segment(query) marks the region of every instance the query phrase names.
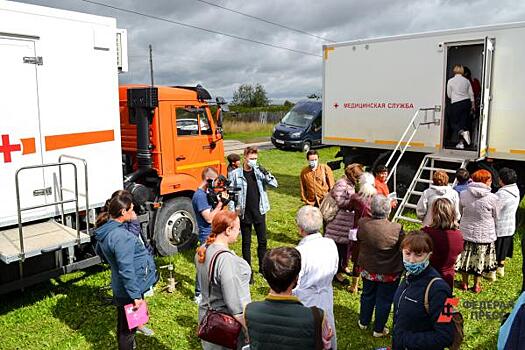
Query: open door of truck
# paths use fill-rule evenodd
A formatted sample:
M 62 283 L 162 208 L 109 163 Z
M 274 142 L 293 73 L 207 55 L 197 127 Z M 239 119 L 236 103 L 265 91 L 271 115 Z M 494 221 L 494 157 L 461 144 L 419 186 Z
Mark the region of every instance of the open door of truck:
M 487 152 L 487 138 L 490 108 L 492 97 L 491 91 L 493 59 L 495 44 L 495 39 L 493 38 L 485 37 L 484 44 L 483 62 L 482 89 L 480 111 L 481 109 L 480 118 L 480 124 L 478 155 L 480 158 L 485 156 Z

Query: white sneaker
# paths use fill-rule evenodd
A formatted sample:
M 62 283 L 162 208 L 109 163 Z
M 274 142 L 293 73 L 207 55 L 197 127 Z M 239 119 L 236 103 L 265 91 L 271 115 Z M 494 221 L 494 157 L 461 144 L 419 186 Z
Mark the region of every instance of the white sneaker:
M 202 300 L 202 294 L 198 294 L 200 295 L 194 297 L 194 300 L 195 304 L 200 305 L 200 304 Z
M 454 147 L 457 149 L 463 149 L 465 148 L 463 142 L 461 141 Z
M 484 273 L 483 272 L 483 277 L 488 280 L 492 282 L 496 281 L 497 277 L 496 279 L 496 272 L 494 271 L 490 271 L 492 272 Z
M 390 333 L 389 332 L 388 328 L 385 327 L 383 330 L 383 332 L 379 333 L 374 331 L 373 333 L 373 337 L 378 338 L 386 336 Z
M 363 330 L 367 329 L 367 326 L 366 325 L 362 325 L 358 319 L 358 325 L 361 330 Z
M 504 271 L 504 267 L 498 267 L 496 271 L 497 276 L 502 278 L 502 276 L 503 278 L 505 274 Z
M 149 328 L 144 325 L 137 327 L 137 333 L 143 334 L 145 336 L 150 337 L 154 335 L 154 331 L 153 330 Z
M 469 131 L 465 131 L 461 133 L 461 135 L 464 139 L 467 145 L 470 145 L 471 143 L 470 135 Z

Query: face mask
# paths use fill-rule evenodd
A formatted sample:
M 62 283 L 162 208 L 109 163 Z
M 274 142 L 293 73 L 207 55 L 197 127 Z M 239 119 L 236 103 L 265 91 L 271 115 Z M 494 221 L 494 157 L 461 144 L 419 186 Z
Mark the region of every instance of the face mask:
M 315 168 L 317 167 L 318 163 L 318 161 L 316 160 L 310 160 L 309 163 L 310 168 L 314 169 Z
M 249 159 L 247 163 L 248 163 L 248 165 L 252 168 L 256 167 L 257 163 L 257 159 Z
M 403 263 L 405 268 L 408 273 L 414 275 L 418 275 L 428 267 L 429 263 L 429 259 L 428 256 L 425 260 L 417 263 L 413 263 L 403 260 Z

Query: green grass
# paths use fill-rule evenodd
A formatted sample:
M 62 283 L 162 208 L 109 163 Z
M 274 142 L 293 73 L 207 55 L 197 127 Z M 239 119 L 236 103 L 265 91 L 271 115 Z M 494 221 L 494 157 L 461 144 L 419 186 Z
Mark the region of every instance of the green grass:
M 224 136 L 226 140 L 236 140 L 241 141 L 247 143 L 256 142 L 269 141 L 271 134 L 272 134 L 274 125 L 270 123 L 247 122 L 241 121 L 227 121 L 223 122 Z
M 102 288 L 109 286 L 109 271 L 102 266 L 74 273 L 28 289 L 24 292 L 2 297 L 0 305 L 0 349 L 116 349 L 115 331 L 116 319 L 114 307 L 103 302 L 109 291 Z M 154 296 L 148 299 L 151 319 L 149 325 L 157 333 L 151 339 L 138 335 L 138 349 L 200 349 L 200 344 L 195 334 L 197 323 L 197 306 L 192 302 L 195 270 L 193 263 L 193 252 L 189 251 L 173 257 L 178 285 L 175 293 L 169 294 L 162 291 L 168 271 L 161 269 L 162 278 Z M 279 182 L 279 188 L 269 192 L 272 209 L 268 215 L 268 229 L 269 247 L 297 245 L 299 238 L 294 220 L 295 212 L 301 205 L 299 198 L 298 175 L 305 162 L 303 153 L 272 150 L 260 152 L 260 163 L 273 172 Z M 339 349 L 369 349 L 390 345 L 390 338 L 374 339 L 369 331 L 358 330 L 359 297 L 348 293 L 341 286 L 336 286 L 334 292 L 334 305 Z M 507 265 L 505 278 L 493 283 L 483 282 L 484 291 L 478 295 L 468 292 L 455 291 L 461 302 L 501 300 L 507 302 L 515 300 L 521 287 L 521 254 L 516 240 L 514 257 Z M 462 306 L 460 310 L 464 312 L 466 337 L 463 349 L 495 349 L 499 320 L 473 320 L 469 311 Z M 252 300 L 262 300 L 268 291 L 267 285 L 260 275 L 256 274 L 255 283 L 251 288 Z M 336 152 L 335 148 L 320 149 L 321 160 L 330 160 Z M 158 266 L 167 264 L 171 258 L 157 258 Z M 240 241 L 232 247 L 240 256 Z M 253 239 L 252 253 L 256 253 L 256 239 Z M 254 270 L 258 271 L 257 260 L 254 255 Z M 343 171 L 337 170 L 336 177 L 341 175 Z M 415 228 L 407 224 L 406 229 Z M 392 327 L 390 318 L 388 327 Z

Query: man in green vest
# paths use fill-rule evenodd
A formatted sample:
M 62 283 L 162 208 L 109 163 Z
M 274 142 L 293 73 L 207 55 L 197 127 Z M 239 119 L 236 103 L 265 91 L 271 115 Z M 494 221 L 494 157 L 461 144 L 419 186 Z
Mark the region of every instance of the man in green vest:
M 331 345 L 332 330 L 326 321 L 323 310 L 316 307 L 305 308 L 298 298 L 292 295 L 292 290 L 297 284 L 299 273 L 301 269 L 301 255 L 297 249 L 289 247 L 279 247 L 268 252 L 263 259 L 262 272 L 271 289 L 265 300 L 248 304 L 245 309 L 244 314 L 250 341 L 250 350 L 315 350 L 330 349 Z

